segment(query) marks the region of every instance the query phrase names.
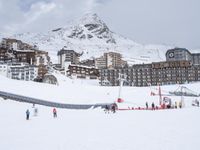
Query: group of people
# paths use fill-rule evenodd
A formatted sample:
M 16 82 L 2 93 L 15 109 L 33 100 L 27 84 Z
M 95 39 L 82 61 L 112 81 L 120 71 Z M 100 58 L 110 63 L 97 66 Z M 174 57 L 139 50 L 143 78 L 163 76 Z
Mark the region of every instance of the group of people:
M 183 106 L 182 102 L 180 100 L 179 102 L 175 102 L 175 108 L 177 109 L 178 108 L 182 108 Z
M 30 118 L 30 111 L 28 108 L 26 111 L 26 120 L 29 120 Z M 34 109 L 34 116 L 37 116 L 38 114 L 38 108 L 35 107 L 35 105 L 33 105 Z M 56 118 L 57 118 L 57 112 L 56 108 L 53 108 L 53 117 Z
M 149 109 L 154 110 L 159 108 L 156 106 L 155 106 L 154 102 L 152 102 L 151 107 L 150 109 L 149 106 L 148 102 L 145 103 L 147 111 Z
M 112 113 L 116 113 L 117 105 L 115 104 L 111 104 L 113 105 L 106 105 L 105 107 L 105 111 L 104 109 L 105 113 L 108 113 L 109 114 L 111 110 Z
M 183 106 L 182 102 L 180 100 L 179 102 L 175 102 L 175 105 L 174 106 L 168 105 L 167 106 L 164 102 L 160 107 L 161 109 L 172 108 L 182 108 Z M 145 103 L 146 107 L 146 110 L 150 109 L 153 110 L 159 109 L 159 107 L 154 104 L 154 103 L 153 101 L 150 108 L 148 102 Z

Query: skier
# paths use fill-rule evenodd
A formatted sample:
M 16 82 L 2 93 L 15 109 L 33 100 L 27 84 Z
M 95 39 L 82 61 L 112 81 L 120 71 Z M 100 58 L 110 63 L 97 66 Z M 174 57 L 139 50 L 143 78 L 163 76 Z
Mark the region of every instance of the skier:
M 57 116 L 57 111 L 55 107 L 53 110 L 53 117 L 56 118 Z
M 105 113 L 109 113 L 109 106 L 107 104 L 105 107 L 105 111 L 104 109 Z
M 148 102 L 146 102 L 146 108 L 148 111 Z
M 155 110 L 155 105 L 153 101 L 152 106 L 152 110 Z
M 37 116 L 38 112 L 38 108 L 35 107 L 34 110 L 34 116 Z
M 116 111 L 116 104 L 113 104 L 111 107 L 112 112 L 115 113 Z
M 195 104 L 198 108 L 199 106 L 199 100 L 196 99 L 195 102 Z
M 26 111 L 26 120 L 30 120 L 29 119 L 30 112 L 28 108 Z
M 177 109 L 178 108 L 178 104 L 176 100 L 175 102 L 175 108 Z

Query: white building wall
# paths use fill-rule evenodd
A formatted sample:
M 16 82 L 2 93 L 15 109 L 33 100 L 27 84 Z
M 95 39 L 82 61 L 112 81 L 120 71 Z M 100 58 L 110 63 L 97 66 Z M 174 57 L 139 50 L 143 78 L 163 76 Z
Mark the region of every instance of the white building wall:
M 18 50 L 18 43 L 14 42 L 12 45 L 13 50 Z
M 8 75 L 8 65 L 6 64 L 0 64 L 0 75 L 7 77 Z
M 107 55 L 107 60 L 106 58 L 107 63 L 106 63 L 108 68 L 112 67 L 113 65 L 113 61 L 112 63 L 113 59 L 110 55 Z
M 22 63 L 20 63 L 16 65 L 10 64 L 8 64 L 0 65 L 0 75 L 2 75 L 9 78 L 13 79 L 24 80 L 28 81 L 30 80 L 34 80 L 38 75 L 38 68 L 36 66 L 32 66 Z
M 61 57 L 61 68 L 64 68 L 65 66 L 65 60 L 66 54 L 62 54 Z

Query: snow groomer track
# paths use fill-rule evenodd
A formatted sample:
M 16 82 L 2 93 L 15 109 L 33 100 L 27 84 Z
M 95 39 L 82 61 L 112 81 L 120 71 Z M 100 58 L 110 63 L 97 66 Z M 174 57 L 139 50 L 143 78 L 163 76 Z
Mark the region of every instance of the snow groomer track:
M 67 104 L 54 102 L 38 99 L 24 96 L 10 93 L 6 92 L 0 91 L 0 97 L 5 98 L 3 99 L 8 99 L 16 101 L 29 103 L 43 105 L 45 106 L 54 107 L 66 109 L 87 109 L 101 107 L 101 108 L 105 108 L 106 105 L 112 105 L 112 103 L 96 104 Z

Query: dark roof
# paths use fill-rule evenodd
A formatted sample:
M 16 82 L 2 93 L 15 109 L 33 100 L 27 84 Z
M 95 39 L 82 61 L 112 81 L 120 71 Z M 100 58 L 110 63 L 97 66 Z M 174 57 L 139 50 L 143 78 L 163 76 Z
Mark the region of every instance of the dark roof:
M 57 56 L 68 53 L 75 53 L 75 55 L 80 56 L 83 54 L 78 53 L 73 50 L 60 49 L 62 50 L 58 51 Z

